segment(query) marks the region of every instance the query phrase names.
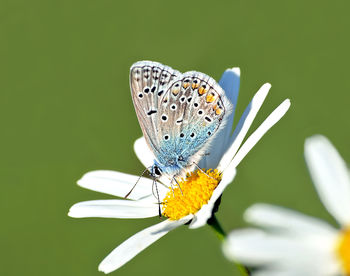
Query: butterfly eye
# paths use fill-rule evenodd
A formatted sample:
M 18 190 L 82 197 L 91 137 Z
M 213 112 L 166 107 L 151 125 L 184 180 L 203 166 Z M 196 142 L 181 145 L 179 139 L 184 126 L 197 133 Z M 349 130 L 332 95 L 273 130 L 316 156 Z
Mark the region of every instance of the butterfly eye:
M 161 176 L 161 171 L 159 167 L 158 166 L 154 166 L 153 171 L 154 169 L 154 175 L 157 177 Z

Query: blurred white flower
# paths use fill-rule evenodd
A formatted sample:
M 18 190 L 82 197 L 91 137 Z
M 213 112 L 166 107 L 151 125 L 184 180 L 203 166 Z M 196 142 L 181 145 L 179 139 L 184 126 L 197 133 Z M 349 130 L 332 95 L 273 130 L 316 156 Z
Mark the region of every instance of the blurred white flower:
M 171 189 L 168 184 L 169 180 L 164 177 L 158 179 L 159 184 L 154 186 L 156 197 L 152 194 L 153 180 L 142 177 L 135 188 L 127 199 L 99 200 L 80 202 L 71 207 L 68 215 L 75 218 L 90 217 L 129 218 L 144 218 L 158 216 L 160 211 L 157 196 L 161 201 L 161 214 L 169 219 L 143 230 L 129 238 L 110 253 L 99 265 L 99 270 L 108 273 L 116 270 L 150 245 L 173 229 L 189 222 L 189 228 L 197 228 L 205 225 L 212 214 L 215 203 L 229 183 L 234 179 L 236 167 L 250 150 L 271 127 L 283 117 L 290 105 L 290 101 L 286 100 L 277 108 L 270 115 L 246 141 L 241 147 L 241 145 L 248 131 L 270 88 L 270 84 L 264 84 L 256 94 L 246 109 L 232 134 L 234 111 L 230 116 L 226 127 L 214 139 L 208 155 L 204 156 L 199 163 L 200 168 L 210 168 L 204 172 L 198 170 L 190 175 L 184 180 L 179 182 L 182 191 L 175 187 Z M 86 174 L 78 181 L 78 185 L 88 189 L 120 197 L 124 197 L 132 188 L 140 177 L 113 171 L 93 171 Z M 239 68 L 234 68 L 225 71 L 219 83 L 226 92 L 229 100 L 236 107 L 239 87 L 240 73 Z M 146 168 L 154 164 L 154 157 L 143 137 L 135 141 L 134 147 L 135 153 Z
M 324 136 L 316 135 L 307 139 L 305 143 L 305 158 L 312 178 L 320 198 L 326 208 L 340 224 L 339 230 L 316 218 L 307 216 L 291 210 L 267 204 L 256 204 L 247 209 L 244 215 L 245 220 L 263 228 L 263 230 L 253 228 L 238 230 L 231 232 L 223 246 L 224 254 L 230 259 L 258 269 L 253 271 L 252 275 L 257 276 L 266 275 L 270 276 L 279 275 L 297 276 L 304 275 L 312 276 L 339 275 L 350 275 L 350 176 L 346 164 L 332 144 Z

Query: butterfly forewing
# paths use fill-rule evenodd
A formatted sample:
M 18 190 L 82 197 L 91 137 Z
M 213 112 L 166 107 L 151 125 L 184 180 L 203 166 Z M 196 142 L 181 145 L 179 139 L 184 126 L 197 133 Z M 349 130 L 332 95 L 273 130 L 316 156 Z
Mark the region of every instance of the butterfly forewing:
M 159 144 L 161 141 L 157 135 L 159 127 L 159 111 L 158 109 L 160 100 L 164 95 L 173 79 L 180 75 L 181 73 L 169 67 L 156 62 L 144 61 L 133 64 L 130 70 L 130 85 L 132 97 L 136 113 L 144 136 L 150 147 L 155 151 L 159 151 Z

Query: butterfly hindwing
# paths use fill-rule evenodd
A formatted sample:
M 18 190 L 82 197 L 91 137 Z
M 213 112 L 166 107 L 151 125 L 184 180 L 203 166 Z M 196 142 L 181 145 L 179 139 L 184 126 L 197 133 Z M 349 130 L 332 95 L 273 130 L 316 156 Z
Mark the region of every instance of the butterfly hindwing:
M 158 106 L 160 121 L 158 136 L 161 140 L 160 144 L 163 151 L 161 154 L 165 156 L 170 156 L 174 154 L 183 158 L 185 166 L 191 166 L 192 162 L 197 162 L 201 155 L 212 139 L 217 133 L 220 127 L 224 122 L 225 115 L 231 111 L 231 106 L 227 99 L 223 90 L 212 78 L 202 73 L 196 72 L 187 72 L 182 75 L 173 81 Z

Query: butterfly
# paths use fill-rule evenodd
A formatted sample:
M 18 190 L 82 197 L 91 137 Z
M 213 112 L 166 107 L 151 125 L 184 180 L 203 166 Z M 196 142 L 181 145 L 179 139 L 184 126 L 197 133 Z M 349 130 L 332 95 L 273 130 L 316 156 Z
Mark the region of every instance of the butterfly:
M 186 171 L 191 171 L 205 153 L 211 142 L 224 126 L 233 108 L 224 91 L 214 79 L 202 73 L 194 71 L 183 73 L 157 62 L 147 61 L 138 61 L 130 67 L 130 86 L 133 103 L 145 140 L 155 157 L 153 166 L 149 168 L 152 177 L 157 178 L 164 174 L 172 177 L 185 175 Z

